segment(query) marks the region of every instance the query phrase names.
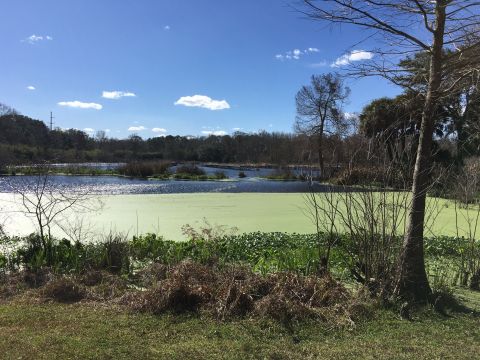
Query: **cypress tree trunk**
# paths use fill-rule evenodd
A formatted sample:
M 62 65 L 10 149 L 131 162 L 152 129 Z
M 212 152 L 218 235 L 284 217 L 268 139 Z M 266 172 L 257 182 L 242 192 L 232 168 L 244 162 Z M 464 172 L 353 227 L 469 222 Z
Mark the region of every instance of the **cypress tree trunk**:
M 412 201 L 409 212 L 409 223 L 405 237 L 399 263 L 398 275 L 394 292 L 399 297 L 417 302 L 427 302 L 431 294 L 431 290 L 425 269 L 424 254 L 424 229 L 426 198 L 429 182 L 428 174 L 431 163 L 431 150 L 435 121 L 435 106 L 438 99 L 442 78 L 443 47 L 446 17 L 446 0 L 437 0 L 436 11 L 436 26 L 431 54 L 429 85 L 422 117 L 421 128 L 414 173 L 412 191 Z

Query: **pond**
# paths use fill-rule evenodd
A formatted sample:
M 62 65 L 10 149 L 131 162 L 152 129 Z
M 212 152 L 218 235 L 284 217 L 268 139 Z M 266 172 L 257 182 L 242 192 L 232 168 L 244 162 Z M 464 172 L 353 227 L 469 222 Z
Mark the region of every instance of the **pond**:
M 68 214 L 69 221 L 77 225 L 79 219 L 92 238 L 97 238 L 111 231 L 133 234 L 149 232 L 155 232 L 172 239 L 184 239 L 181 228 L 184 224 L 198 225 L 202 223 L 204 218 L 214 224 L 238 227 L 240 231 L 280 231 L 310 233 L 314 231 L 313 223 L 306 214 L 304 193 L 309 192 L 312 185 L 316 191 L 335 191 L 336 188 L 328 185 L 298 181 L 278 181 L 261 178 L 272 173 L 276 169 L 264 168 L 241 168 L 248 177 L 238 178 L 239 168 L 222 168 L 201 166 L 208 175 L 221 170 L 231 179 L 216 181 L 149 180 L 112 176 L 76 176 L 54 175 L 48 178 L 49 185 L 56 191 L 88 191 L 103 203 L 102 209 L 94 213 Z M 27 191 L 34 189 L 39 178 L 35 176 L 0 177 L 0 219 L 10 234 L 25 235 L 35 231 L 35 224 L 32 218 L 23 214 L 19 196 L 14 196 L 12 188 L 21 188 Z M 119 164 L 84 164 L 109 169 Z M 64 231 L 57 227 L 53 230 L 55 236 L 66 236 Z
M 269 180 L 260 177 L 270 175 L 274 170 L 265 168 L 257 169 L 243 170 L 247 177 L 242 179 L 238 178 L 238 170 L 221 168 L 202 167 L 208 175 L 220 171 L 224 172 L 230 179 L 218 181 L 193 181 L 171 180 L 151 180 L 112 176 L 84 176 L 54 175 L 50 177 L 48 181 L 53 188 L 65 191 L 74 190 L 87 190 L 91 193 L 109 195 L 136 194 L 171 194 L 194 193 L 304 193 L 310 191 L 311 183 L 304 181 L 289 181 Z M 35 187 L 38 177 L 34 176 L 12 176 L 8 177 L 0 177 L 0 193 L 12 193 L 12 187 L 30 189 Z M 313 182 L 314 189 L 318 191 L 331 189 L 331 186 L 321 185 Z

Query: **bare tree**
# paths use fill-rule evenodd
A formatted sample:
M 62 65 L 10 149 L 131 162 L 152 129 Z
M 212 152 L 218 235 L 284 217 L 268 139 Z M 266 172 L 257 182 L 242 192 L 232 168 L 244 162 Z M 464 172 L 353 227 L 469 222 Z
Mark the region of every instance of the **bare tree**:
M 15 109 L 5 104 L 1 103 L 0 104 L 0 116 L 9 115 L 17 115 L 18 113 Z
M 296 96 L 296 100 L 297 116 L 295 124 L 295 129 L 297 132 L 316 137 L 317 141 L 317 147 L 321 176 L 325 177 L 325 171 L 323 150 L 324 146 L 324 134 L 338 132 L 342 132 L 347 126 L 344 114 L 342 110 L 342 105 L 347 99 L 350 93 L 350 89 L 344 86 L 343 82 L 339 76 L 335 74 L 327 74 L 323 75 L 313 75 L 311 78 L 311 85 L 307 86 L 303 86 Z
M 362 64 L 351 70 L 354 75 L 378 75 L 404 87 L 409 87 L 408 83 L 403 82 L 405 70 L 398 65 L 399 58 L 425 51 L 429 57 L 429 67 L 425 72 L 428 84 L 423 91 L 424 103 L 422 115 L 418 148 L 413 178 L 412 197 L 409 213 L 409 221 L 399 261 L 395 291 L 397 296 L 423 302 L 429 299 L 431 292 L 425 269 L 423 235 L 424 231 L 426 196 L 428 187 L 432 140 L 436 118 L 436 104 L 441 97 L 446 95 L 467 77 L 475 75 L 479 71 L 480 63 L 478 52 L 480 45 L 480 2 L 472 0 L 361 0 L 303 0 L 304 8 L 303 12 L 313 19 L 333 24 L 346 24 L 366 30 L 367 36 L 373 38 L 383 45 L 381 49 L 371 49 L 377 60 Z
M 83 188 L 79 190 L 64 189 L 56 185 L 53 180 L 48 165 L 38 165 L 36 171 L 37 175 L 18 180 L 17 178 L 11 180 L 9 184 L 12 191 L 20 198 L 19 203 L 21 207 L 21 212 L 28 217 L 33 219 L 36 225 L 44 250 L 47 250 L 52 238 L 52 227 L 56 225 L 58 220 L 69 212 L 74 216 L 78 216 L 82 213 L 98 210 L 101 208 L 101 203 L 92 194 L 89 188 Z

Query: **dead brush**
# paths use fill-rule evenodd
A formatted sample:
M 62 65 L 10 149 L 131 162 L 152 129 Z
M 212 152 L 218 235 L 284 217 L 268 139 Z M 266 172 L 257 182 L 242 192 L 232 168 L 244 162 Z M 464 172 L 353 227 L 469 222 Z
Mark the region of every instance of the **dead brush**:
M 167 272 L 166 279 L 158 282 L 156 286 L 142 294 L 132 305 L 139 310 L 158 314 L 169 311 L 176 313 L 190 312 L 194 312 L 199 310 L 202 304 L 208 303 L 212 300 L 216 285 L 218 281 L 217 276 L 210 268 L 190 261 L 185 261 L 172 268 Z
M 35 271 L 26 270 L 4 274 L 0 277 L 0 299 L 7 300 L 31 290 L 40 288 L 50 281 L 54 279 L 54 276 L 50 269 L 44 269 Z
M 295 274 L 287 273 L 272 274 L 268 278 L 269 282 L 273 285 L 269 294 L 257 301 L 255 305 L 255 314 L 262 316 L 267 316 L 275 319 L 285 324 L 289 324 L 294 321 L 298 321 L 308 319 L 319 319 L 325 322 L 331 322 L 329 317 L 326 316 L 326 308 L 330 310 L 336 307 L 343 308 L 347 305 L 351 295 L 343 286 L 328 276 L 322 278 L 310 277 L 306 277 Z
M 77 278 L 78 283 L 86 287 L 86 293 L 85 298 L 91 300 L 96 301 L 111 300 L 120 297 L 125 294 L 128 289 L 128 284 L 126 280 L 118 276 L 105 271 L 97 271 L 93 270 L 84 273 Z
M 349 327 L 354 322 L 349 315 L 351 294 L 345 287 L 328 276 L 322 278 L 308 277 L 290 273 L 279 273 L 264 277 L 245 268 L 222 268 L 202 265 L 190 261 L 186 261 L 168 269 L 164 280 L 159 280 L 156 286 L 146 291 L 127 294 L 120 302 L 136 310 L 156 314 L 167 312 L 179 313 L 204 311 L 220 319 L 249 316 L 268 317 L 289 325 L 294 321 L 313 319 Z
M 29 288 L 25 282 L 21 274 L 16 274 L 14 275 L 10 274 L 8 275 L 2 275 L 0 278 L 0 300 L 8 300 L 24 292 Z
M 136 273 L 135 276 L 137 281 L 139 285 L 146 288 L 155 286 L 158 282 L 166 279 L 168 269 L 167 265 L 160 263 L 152 263 L 152 264 Z
M 67 277 L 60 277 L 49 282 L 43 287 L 39 290 L 41 297 L 45 298 L 45 299 L 63 303 L 74 303 L 83 300 L 86 296 L 86 291 L 83 286 L 78 284 L 71 279 Z

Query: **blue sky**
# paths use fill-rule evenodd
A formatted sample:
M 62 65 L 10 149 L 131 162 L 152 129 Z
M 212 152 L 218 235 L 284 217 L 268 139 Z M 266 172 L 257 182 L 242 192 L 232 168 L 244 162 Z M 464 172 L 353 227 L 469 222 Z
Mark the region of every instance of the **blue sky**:
M 368 61 L 368 53 L 359 52 L 375 45 L 366 43 L 354 46 L 366 35 L 347 27 L 335 29 L 305 19 L 282 0 L 111 0 L 0 0 L 0 41 L 2 45 L 0 92 L 0 101 L 14 107 L 22 113 L 46 121 L 52 110 L 58 127 L 109 131 L 108 136 L 123 138 L 134 132 L 144 137 L 163 135 L 199 135 L 231 133 L 237 128 L 247 132 L 261 130 L 290 132 L 295 118 L 295 94 L 303 84 L 307 84 L 311 75 L 332 71 L 340 71 L 348 60 Z M 366 78 L 348 81 L 353 93 L 345 111 L 357 112 L 373 98 L 396 95 L 400 90 L 378 78 Z M 330 66 L 337 61 L 338 67 Z

